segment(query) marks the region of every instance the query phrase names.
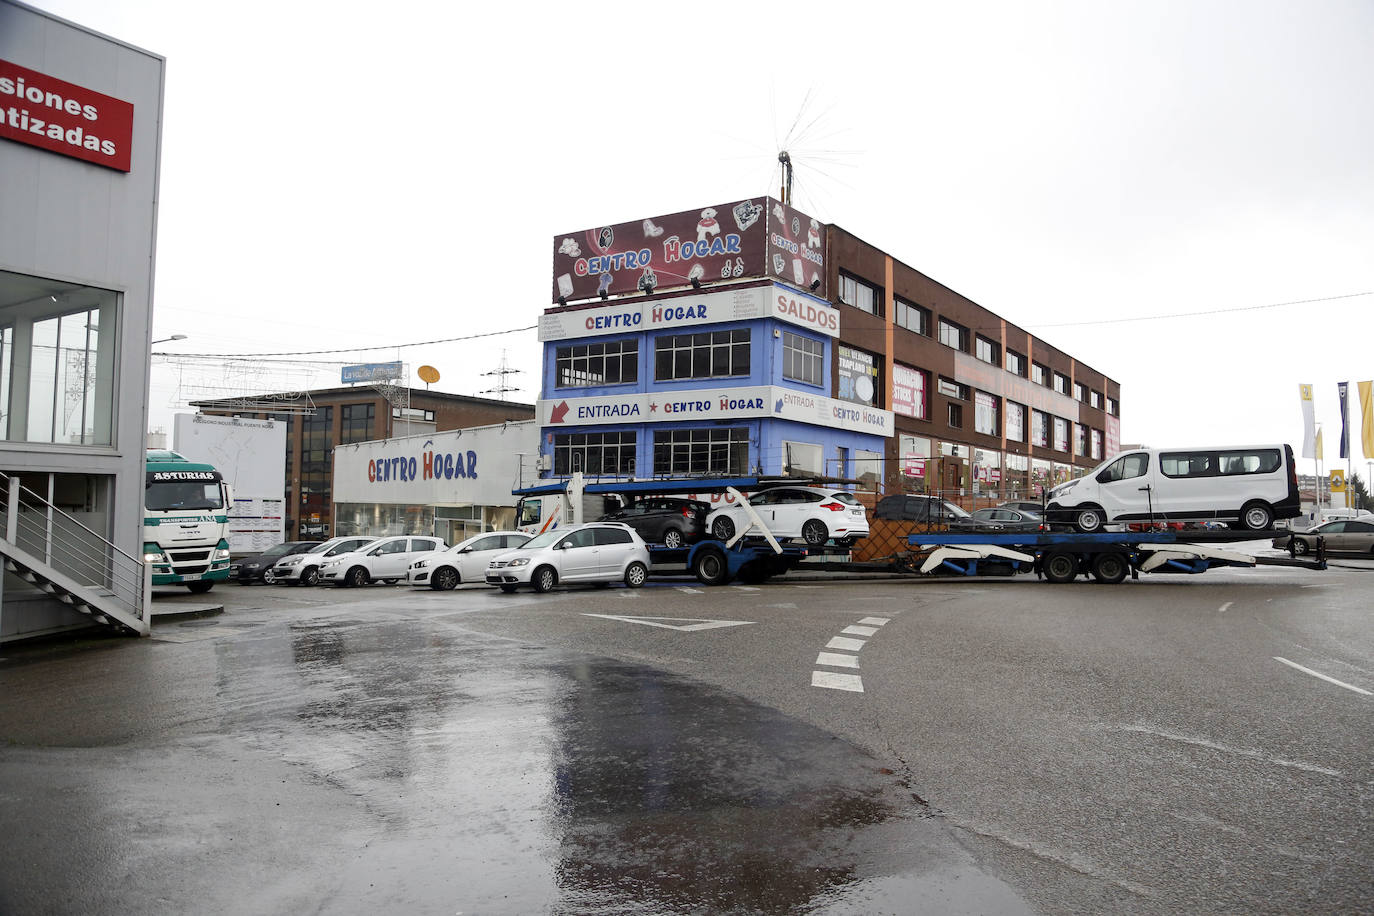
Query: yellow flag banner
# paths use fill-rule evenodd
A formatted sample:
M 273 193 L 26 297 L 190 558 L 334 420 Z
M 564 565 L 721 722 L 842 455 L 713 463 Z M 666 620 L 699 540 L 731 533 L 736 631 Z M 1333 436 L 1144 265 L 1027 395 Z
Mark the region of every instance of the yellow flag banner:
M 1357 382 L 1361 405 L 1362 423 L 1362 443 L 1363 451 L 1365 459 L 1374 459 L 1374 393 L 1370 392 L 1374 386 L 1374 382 L 1368 381 Z
M 1303 441 L 1300 456 L 1306 458 L 1312 458 L 1319 457 L 1316 451 L 1314 405 L 1312 389 L 1312 384 L 1299 384 L 1303 422 Z

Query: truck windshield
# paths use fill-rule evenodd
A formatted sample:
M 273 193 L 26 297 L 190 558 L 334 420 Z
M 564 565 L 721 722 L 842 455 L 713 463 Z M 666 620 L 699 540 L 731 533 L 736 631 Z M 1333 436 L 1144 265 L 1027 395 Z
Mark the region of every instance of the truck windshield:
M 218 482 L 164 481 L 148 484 L 145 489 L 145 509 L 155 511 L 200 510 L 223 508 L 222 491 Z

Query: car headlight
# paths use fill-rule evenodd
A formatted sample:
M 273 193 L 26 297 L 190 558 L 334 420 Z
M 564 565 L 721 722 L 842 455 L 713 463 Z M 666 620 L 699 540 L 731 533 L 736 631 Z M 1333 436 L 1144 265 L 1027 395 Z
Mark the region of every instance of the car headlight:
M 298 565 L 303 560 L 303 556 L 292 556 L 279 561 L 277 565 L 284 566 L 291 566 Z
M 331 568 L 337 566 L 342 561 L 336 560 L 329 560 L 321 563 L 321 568 Z
M 507 563 L 507 567 L 522 567 L 528 565 L 530 561 L 529 558 L 522 558 L 513 559 Z

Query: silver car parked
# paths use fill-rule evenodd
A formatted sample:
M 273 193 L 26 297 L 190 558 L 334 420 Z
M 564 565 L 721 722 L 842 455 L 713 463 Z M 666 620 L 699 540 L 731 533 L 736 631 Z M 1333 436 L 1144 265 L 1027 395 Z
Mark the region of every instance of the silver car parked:
M 647 545 L 631 527 L 617 523 L 590 523 L 555 530 L 536 536 L 515 550 L 498 555 L 487 568 L 486 581 L 509 593 L 522 586 L 530 586 L 537 592 L 546 592 L 559 584 L 587 583 L 601 585 L 619 581 L 631 588 L 638 588 L 646 582 L 650 560 Z

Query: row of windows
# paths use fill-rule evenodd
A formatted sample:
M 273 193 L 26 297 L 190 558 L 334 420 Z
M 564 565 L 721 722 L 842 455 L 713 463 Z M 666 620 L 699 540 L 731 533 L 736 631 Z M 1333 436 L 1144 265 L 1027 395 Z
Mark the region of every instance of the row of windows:
M 666 381 L 747 376 L 750 372 L 750 332 L 748 328 L 661 336 L 655 339 L 655 381 Z M 638 382 L 638 341 L 624 340 L 576 344 L 558 347 L 556 351 L 556 388 L 633 383 Z
M 966 386 L 942 377 L 937 380 L 937 391 L 950 398 L 973 403 L 973 431 L 981 435 L 1000 436 L 1003 422 L 1008 441 L 1025 442 L 1029 439 L 1031 445 L 1066 452 L 1082 457 L 1097 459 L 1102 457 L 1102 431 L 1036 410 L 1029 410 L 1030 429 L 1028 433 L 1026 425 L 1028 407 L 981 391 L 972 391 Z M 953 428 L 963 428 L 965 424 L 965 404 L 952 401 L 947 405 L 947 424 Z M 1070 443 L 1071 429 L 1074 437 Z
M 749 439 L 747 427 L 732 428 L 683 429 L 658 431 L 653 434 L 653 473 L 657 475 L 696 475 L 703 474 L 738 476 L 747 471 Z M 636 432 L 628 431 L 559 434 L 554 437 L 554 474 L 564 476 L 577 471 L 593 475 L 631 475 L 635 473 Z

